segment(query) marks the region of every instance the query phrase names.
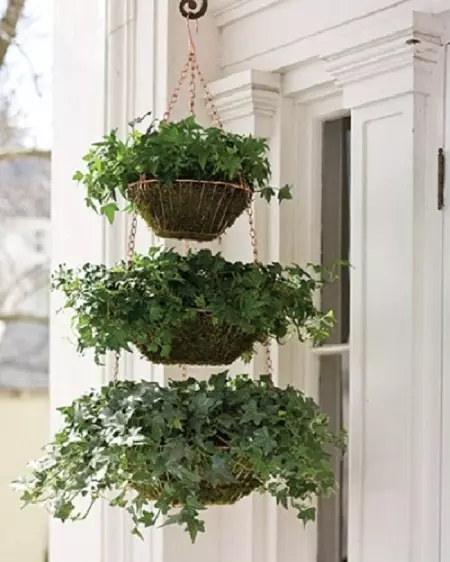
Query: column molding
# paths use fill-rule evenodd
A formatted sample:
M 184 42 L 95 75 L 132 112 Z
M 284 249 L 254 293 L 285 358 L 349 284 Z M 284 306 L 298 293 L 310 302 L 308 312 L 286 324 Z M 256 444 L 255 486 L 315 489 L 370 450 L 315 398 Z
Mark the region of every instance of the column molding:
M 97 140 L 104 132 L 105 104 L 106 100 L 105 69 L 107 22 L 105 0 L 82 0 L 76 4 L 55 5 L 54 107 L 51 214 L 52 218 L 52 270 L 62 262 L 76 268 L 86 262 L 102 262 L 105 258 L 104 222 L 85 206 L 82 188 L 72 183 L 72 175 L 81 164 L 81 158 L 87 151 L 89 144 Z M 51 431 L 58 430 L 61 419 L 55 408 L 65 405 L 91 387 L 102 383 L 105 372 L 95 364 L 90 356 L 82 357 L 77 354 L 70 325 L 70 314 L 56 314 L 63 304 L 61 295 L 53 293 L 50 300 L 51 311 L 50 334 L 50 409 Z M 97 562 L 102 561 L 102 506 L 96 506 L 89 519 L 79 524 L 62 524 L 54 519 L 49 522 L 49 549 L 51 562 L 76 562 L 81 559 Z M 80 37 L 83 37 L 83 48 L 80 50 Z
M 442 338 L 442 215 L 436 205 L 437 151 L 442 142 L 444 34 L 443 18 L 414 12 L 412 30 L 406 34 L 393 35 L 380 43 L 370 43 L 360 48 L 321 56 L 327 71 L 342 89 L 344 106 L 351 110 L 352 122 L 352 276 L 350 362 L 350 514 L 349 559 L 367 562 L 381 558 L 386 562 L 440 562 L 440 495 Z
M 267 138 L 269 142 L 271 163 L 275 176 L 273 180 L 276 185 L 280 177 L 280 154 L 278 149 L 280 142 L 280 125 L 282 117 L 281 78 L 279 74 L 249 70 L 233 74 L 210 85 L 217 106 L 226 128 L 235 132 Z M 269 498 L 257 495 L 253 495 L 246 504 L 246 512 L 243 516 L 251 521 L 252 532 L 249 538 L 250 558 L 245 558 L 245 562 L 277 562 L 279 520 L 277 508 Z M 280 260 L 279 253 L 270 243 L 276 238 L 275 248 L 280 237 L 280 210 L 277 203 L 269 204 L 256 196 L 254 205 L 258 250 L 261 261 Z M 222 246 L 225 255 L 231 259 L 252 260 L 248 219 L 245 214 L 224 236 Z M 261 350 L 254 359 L 250 367 L 254 377 L 266 372 L 265 355 Z M 273 346 L 272 355 L 275 379 L 279 378 L 279 352 Z M 235 369 L 241 372 L 244 366 L 236 365 Z
M 320 57 L 324 64 L 326 72 L 334 79 L 336 85 L 343 90 L 344 106 L 353 109 L 362 105 L 408 93 L 422 93 L 427 95 L 432 93 L 433 82 L 429 79 L 439 59 L 439 55 L 445 40 L 445 29 L 442 17 L 423 13 L 413 12 L 411 27 L 351 48 L 342 51 L 323 53 Z

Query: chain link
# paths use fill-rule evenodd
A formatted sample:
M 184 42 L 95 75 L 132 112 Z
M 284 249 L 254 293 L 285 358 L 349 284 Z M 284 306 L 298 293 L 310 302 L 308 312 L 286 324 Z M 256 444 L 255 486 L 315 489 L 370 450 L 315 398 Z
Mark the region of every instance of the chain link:
M 191 64 L 191 53 L 189 53 L 188 59 L 183 68 L 180 75 L 179 79 L 170 99 L 168 107 L 164 115 L 164 121 L 168 121 L 170 120 L 173 109 L 177 102 L 183 85 L 187 78 Z
M 259 255 L 257 245 L 257 235 L 255 226 L 254 215 L 253 201 L 252 200 L 247 209 L 247 214 L 248 214 L 250 234 L 252 250 L 253 258 L 254 262 L 259 262 Z
M 209 115 L 211 118 L 214 125 L 223 130 L 224 129 L 224 125 L 219 113 L 218 109 L 214 101 L 214 98 L 208 86 L 203 74 L 197 61 L 196 62 L 196 68 L 198 77 L 201 84 L 204 92 L 205 102 L 207 107 L 209 111 Z
M 213 125 L 223 130 L 224 126 L 214 99 L 199 65 L 196 54 L 196 48 L 189 22 L 187 18 L 187 23 L 189 43 L 188 59 L 183 68 L 176 86 L 170 99 L 169 105 L 164 117 L 165 122 L 169 120 L 174 107 L 178 100 L 180 95 L 181 88 L 189 75 L 189 115 L 195 116 L 196 80 L 197 76 L 204 93 L 205 104 L 208 110 L 209 117 L 211 118 Z M 258 262 L 259 260 L 257 235 L 255 225 L 253 202 L 252 200 L 247 210 L 249 221 L 250 235 L 254 262 Z M 273 366 L 271 354 L 270 344 L 266 344 L 266 362 L 269 374 L 273 374 Z M 187 370 L 186 366 L 182 366 L 182 375 L 185 379 L 187 375 Z M 189 249 L 189 244 L 186 240 L 183 247 L 186 253 Z M 130 245 L 133 234 L 133 224 L 130 236 Z M 222 241 L 220 236 L 219 245 Z M 134 236 L 136 228 L 134 225 Z
M 137 227 L 137 213 L 138 212 L 134 211 L 132 217 L 130 230 L 128 238 L 127 251 L 127 267 L 130 267 L 134 257 Z M 113 380 L 115 382 L 117 382 L 119 377 L 120 359 L 120 352 L 116 350 L 114 357 Z M 142 182 L 145 181 L 145 176 L 141 176 L 140 181 L 140 185 L 138 185 L 138 189 L 142 189 Z
M 116 383 L 117 382 L 119 377 L 120 357 L 120 352 L 118 351 L 116 351 L 114 357 L 113 379 L 114 383 Z
M 259 261 L 258 242 L 257 237 L 257 233 L 255 225 L 254 210 L 254 202 L 253 199 L 247 209 L 248 216 L 253 259 L 255 263 Z M 265 351 L 267 370 L 268 368 L 268 374 L 273 375 L 273 365 L 272 361 L 270 343 L 265 344 Z
M 128 241 L 127 251 L 128 269 L 131 265 L 134 257 L 135 251 L 135 246 L 137 226 L 137 213 L 138 212 L 134 211 L 132 217 L 131 226 Z M 141 181 L 145 181 L 145 177 L 143 180 L 141 177 Z
M 195 59 L 195 55 L 193 51 L 191 51 L 190 56 L 190 70 L 189 93 L 189 112 L 190 116 L 195 116 L 195 109 L 196 87 L 196 82 L 195 63 L 196 65 Z
M 188 240 L 184 240 L 183 243 L 184 241 L 183 247 L 184 245 L 184 254 L 187 254 L 190 249 L 190 245 Z M 183 365 L 181 369 L 181 374 L 183 379 L 186 379 L 187 377 L 187 366 L 185 365 Z

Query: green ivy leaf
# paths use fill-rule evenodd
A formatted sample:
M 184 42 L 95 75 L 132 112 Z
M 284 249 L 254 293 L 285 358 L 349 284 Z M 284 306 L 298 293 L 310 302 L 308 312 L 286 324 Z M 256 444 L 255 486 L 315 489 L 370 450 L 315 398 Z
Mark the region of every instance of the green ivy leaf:
M 101 213 L 105 215 L 107 218 L 110 224 L 112 224 L 114 220 L 115 214 L 119 209 L 116 203 L 110 203 L 101 207 Z
M 292 193 L 292 187 L 288 185 L 285 185 L 278 190 L 278 199 L 280 202 L 284 200 L 290 200 L 293 198 Z
M 211 484 L 215 489 L 219 483 L 229 483 L 235 481 L 233 474 L 229 470 L 227 458 L 220 454 L 216 454 L 212 456 L 211 479 Z
M 177 179 L 189 179 L 198 181 L 229 182 L 240 184 L 243 180 L 250 190 L 259 191 L 268 202 L 275 194 L 275 189 L 266 187 L 270 179 L 271 171 L 267 154 L 268 145 L 265 139 L 223 131 L 214 127 L 205 128 L 196 123 L 193 117 L 170 123 L 153 121 L 144 133 L 133 128 L 147 116 L 130 121 L 131 131 L 123 141 L 119 138 L 117 130 L 113 130 L 91 146 L 88 153 L 83 157 L 87 170 L 74 173 L 74 180 L 82 184 L 86 190 L 86 203 L 93 208 L 105 206 L 118 200 L 119 195 L 127 202 L 126 207 L 127 213 L 132 211 L 139 197 L 136 192 L 128 189 L 129 185 L 136 182 L 142 174 L 148 179 L 154 179 L 167 186 L 172 186 Z M 286 189 L 281 197 L 288 199 Z

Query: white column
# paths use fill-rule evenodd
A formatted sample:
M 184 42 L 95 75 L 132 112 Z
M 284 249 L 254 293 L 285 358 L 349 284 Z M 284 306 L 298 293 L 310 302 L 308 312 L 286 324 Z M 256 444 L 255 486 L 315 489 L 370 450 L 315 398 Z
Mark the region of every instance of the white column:
M 276 74 L 258 72 L 250 70 L 235 74 L 211 84 L 211 86 L 219 112 L 226 128 L 234 132 L 268 138 L 272 143 L 276 138 L 276 122 L 280 108 L 280 77 Z M 270 503 L 267 498 L 254 494 L 233 506 L 223 509 L 222 516 L 221 561 L 228 562 L 239 560 L 243 562 L 261 562 L 273 560 L 271 554 L 273 550 L 276 531 L 276 520 L 271 516 Z M 227 259 L 249 261 L 253 260 L 248 217 L 245 212 L 224 235 L 220 249 Z M 254 216 L 257 235 L 257 246 L 261 261 L 277 258 L 270 256 L 269 233 L 272 205 L 268 205 L 257 196 Z M 248 366 L 238 362 L 231 369 L 236 372 L 250 372 L 255 376 L 267 372 L 263 350 Z M 272 234 L 278 239 L 279 233 L 272 230 Z M 275 373 L 277 371 L 277 362 L 274 356 Z
M 258 250 L 262 261 L 279 261 L 286 264 L 295 261 L 295 234 L 298 230 L 295 224 L 296 207 L 303 187 L 297 183 L 298 167 L 297 109 L 292 99 L 284 98 L 281 94 L 282 83 L 278 73 L 261 72 L 250 70 L 234 74 L 216 82 L 212 86 L 218 107 L 227 129 L 242 133 L 249 133 L 269 140 L 273 185 L 295 184 L 294 200 L 281 203 L 274 201 L 269 205 L 257 196 L 255 200 L 255 223 L 257 232 Z M 277 507 L 270 498 L 255 495 L 229 510 L 230 514 L 224 526 L 228 536 L 240 536 L 239 546 L 246 544 L 244 556 L 235 541 L 229 539 L 223 542 L 230 544 L 222 559 L 228 562 L 236 559 L 255 562 L 287 562 L 301 559 L 309 562 L 313 560 L 310 550 L 311 532 L 314 539 L 314 526 L 310 525 L 306 533 L 293 513 Z M 299 344 L 291 342 L 284 346 L 271 348 L 274 371 L 274 380 L 281 386 L 286 384 L 303 385 L 303 365 L 299 365 Z M 251 261 L 252 257 L 247 216 L 242 216 L 223 238 L 222 250 L 228 258 Z M 266 371 L 264 353 L 259 353 L 250 367 L 254 377 Z M 236 370 L 243 366 L 237 365 Z
M 81 158 L 90 143 L 96 140 L 104 133 L 105 99 L 105 56 L 106 16 L 103 0 L 83 0 L 76 3 L 55 3 L 54 114 L 54 142 L 52 166 L 52 266 L 65 262 L 73 267 L 87 261 L 100 262 L 104 261 L 104 223 L 85 207 L 83 189 L 74 185 L 71 180 L 73 172 L 80 166 Z M 69 402 L 87 388 L 102 383 L 104 371 L 96 367 L 91 359 L 77 356 L 70 329 L 68 316 L 54 313 L 61 303 L 59 297 L 53 296 L 52 301 L 51 334 L 50 383 L 52 427 L 56 428 L 59 421 L 54 408 Z M 50 558 L 52 562 L 74 562 L 82 559 L 97 562 L 102 560 L 102 512 L 100 505 L 92 514 L 90 519 L 78 525 L 62 524 L 52 521 L 50 527 Z
M 227 77 L 213 83 L 211 87 L 218 109 L 226 129 L 243 134 L 250 134 L 268 140 L 270 148 L 270 157 L 273 174 L 272 181 L 275 186 L 282 182 L 286 183 L 285 170 L 281 168 L 281 129 L 284 125 L 286 115 L 290 109 L 283 106 L 280 94 L 281 81 L 280 74 L 248 70 Z M 280 261 L 281 223 L 287 231 L 289 223 L 286 218 L 292 208 L 288 201 L 280 205 L 275 200 L 269 204 L 256 193 L 254 200 L 254 224 L 256 231 L 256 243 L 259 256 L 262 262 L 273 261 Z M 220 249 L 228 259 L 252 261 L 253 257 L 250 232 L 249 217 L 245 212 L 223 236 Z M 265 372 L 264 353 L 255 359 L 253 367 L 256 375 Z M 245 367 L 239 363 L 236 368 L 241 369 Z M 283 221 L 280 220 L 280 213 L 283 213 Z
M 160 0 L 83 0 L 75 4 L 55 7 L 55 84 L 53 192 L 53 266 L 63 262 L 76 266 L 88 261 L 114 263 L 125 256 L 129 217 L 120 214 L 112 227 L 85 207 L 82 187 L 72 185 L 72 173 L 82 165 L 81 159 L 91 143 L 99 139 L 109 129 L 117 126 L 122 135 L 126 134 L 129 120 L 150 110 L 153 117 L 162 117 L 187 55 L 187 26 L 178 10 L 179 3 Z M 103 505 L 94 510 L 86 522 L 62 525 L 56 522 L 51 522 L 51 562 L 74 562 L 83 559 L 94 562 L 176 562 L 182 557 L 187 562 L 202 559 L 219 559 L 232 541 L 231 535 L 223 532 L 222 522 L 234 513 L 224 509 L 210 509 L 205 516 L 208 533 L 200 537 L 195 546 L 191 545 L 188 535 L 178 528 L 157 529 L 147 532 L 144 543 L 131 536 L 129 518 L 118 510 Z M 107 382 L 112 377 L 112 360 L 108 361 L 104 369 L 97 368 L 90 357 L 82 358 L 77 356 L 67 317 L 54 314 L 52 318 L 51 381 L 52 408 L 68 402 L 91 386 Z M 199 58 L 206 80 L 215 77 L 217 66 L 216 48 L 217 32 L 209 14 L 199 24 L 197 39 Z M 152 378 L 162 381 L 174 373 L 126 354 L 121 363 L 120 376 L 131 379 Z M 160 243 L 140 221 L 137 236 L 137 250 L 144 251 L 152 244 Z M 183 91 L 173 114 L 174 119 L 186 117 L 188 108 L 186 91 Z M 204 121 L 206 116 L 199 91 L 198 118 Z M 57 428 L 60 419 L 53 415 L 53 429 Z M 233 554 L 243 553 L 239 543 L 235 543 L 238 548 Z M 57 308 L 58 300 L 53 298 L 53 311 Z
M 450 344 L 450 219 L 450 182 L 450 170 L 448 165 L 450 144 L 450 70 L 449 45 L 447 37 L 446 52 L 447 52 L 445 74 L 445 136 L 442 146 L 445 151 L 446 162 L 443 218 L 444 222 L 444 240 L 443 255 L 444 259 L 443 292 L 443 355 L 442 394 L 442 441 L 443 445 L 441 477 L 442 485 L 441 508 L 441 530 L 449 529 L 450 521 L 450 481 L 447 475 L 450 473 Z M 444 531 L 442 534 L 441 555 L 442 562 L 450 561 L 450 534 Z
M 443 54 L 441 21 L 431 16 L 415 14 L 410 36 L 394 37 L 387 42 L 324 57 L 329 71 L 343 88 L 344 106 L 352 109 L 351 261 L 352 265 L 350 399 L 350 517 L 349 562 L 438 562 L 440 537 L 441 372 L 442 240 L 442 212 L 437 209 L 437 153 L 442 141 L 442 68 Z

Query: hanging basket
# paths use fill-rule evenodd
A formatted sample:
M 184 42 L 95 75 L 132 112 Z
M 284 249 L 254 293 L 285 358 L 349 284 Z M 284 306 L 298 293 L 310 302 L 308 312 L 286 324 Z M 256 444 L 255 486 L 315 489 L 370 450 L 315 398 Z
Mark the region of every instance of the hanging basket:
M 170 185 L 160 183 L 158 180 L 147 180 L 137 182 L 129 186 L 129 198 L 134 202 L 139 213 L 156 235 L 162 238 L 186 239 L 202 242 L 212 241 L 223 234 L 226 229 L 230 227 L 249 205 L 251 201 L 251 190 L 242 185 L 230 183 L 213 181 L 179 180 Z
M 240 460 L 240 461 L 231 462 L 230 471 L 235 479 L 235 482 L 225 483 L 220 483 L 215 487 L 206 479 L 201 479 L 199 485 L 197 499 L 203 506 L 224 505 L 232 505 L 261 487 L 261 481 L 255 473 L 249 461 Z M 161 478 L 158 483 L 154 485 L 141 482 L 133 482 L 131 488 L 138 492 L 144 499 L 151 501 L 158 501 L 161 496 Z M 171 507 L 176 508 L 182 506 L 182 499 L 172 501 Z M 170 480 L 168 479 L 166 484 L 170 485 Z M 151 478 L 151 474 L 149 470 L 149 478 Z M 219 451 L 224 448 L 218 448 Z M 209 469 L 212 467 L 204 467 Z
M 277 388 L 268 375 L 255 379 L 247 375 L 232 376 L 227 371 L 210 376 L 208 380 L 169 380 L 164 386 L 152 381 L 117 381 L 87 393 L 61 409 L 62 421 L 60 430 L 27 476 L 16 483 L 25 503 L 45 506 L 53 516 L 64 521 L 84 520 L 94 503 L 102 497 L 108 498 L 110 505 L 121 508 L 131 515 L 134 533 L 139 535 L 139 528 L 159 525 L 160 515 L 166 516 L 165 525 L 180 525 L 189 531 L 193 540 L 205 528 L 201 516 L 205 506 L 232 504 L 254 491 L 270 494 L 282 506 L 295 508 L 298 518 L 306 523 L 314 517 L 310 502 L 315 496 L 326 497 L 335 489 L 335 480 L 330 462 L 330 446 L 337 452 L 344 449 L 344 436 L 335 436 L 330 432 L 329 421 L 312 399 L 293 387 Z M 86 498 L 86 511 L 80 511 L 78 498 Z M 171 508 L 179 508 L 176 513 L 170 512 Z
M 163 356 L 160 351 L 154 351 L 150 348 L 153 337 L 149 335 L 149 345 L 136 344 L 142 355 L 153 363 L 171 365 L 201 365 L 205 366 L 228 365 L 235 361 L 246 352 L 251 352 L 254 345 L 259 339 L 257 334 L 245 334 L 234 326 L 226 323 L 214 324 L 210 315 L 199 311 L 194 319 L 185 323 L 172 334 L 172 347 L 169 356 Z

